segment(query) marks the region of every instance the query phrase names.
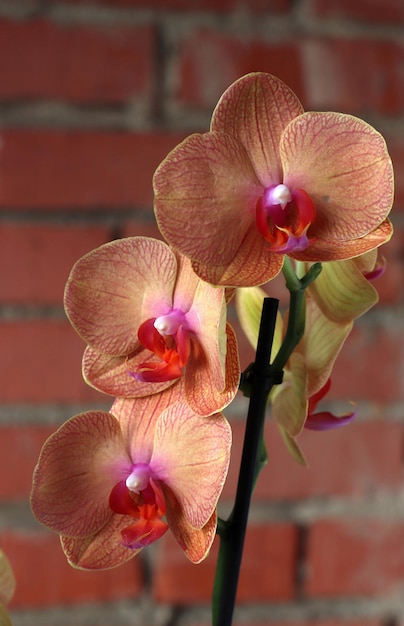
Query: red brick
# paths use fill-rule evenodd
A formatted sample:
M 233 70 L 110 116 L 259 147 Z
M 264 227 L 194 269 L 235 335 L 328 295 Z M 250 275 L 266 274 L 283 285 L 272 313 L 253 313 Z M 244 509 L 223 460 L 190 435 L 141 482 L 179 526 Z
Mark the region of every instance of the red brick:
M 2 382 L 0 396 L 2 403 L 31 403 L 45 402 L 49 404 L 56 402 L 108 402 L 110 397 L 99 393 L 85 384 L 81 375 L 81 360 L 85 345 L 67 321 L 55 319 L 29 319 L 31 320 L 2 321 L 0 325 L 0 343 L 2 347 L 2 357 L 0 361 L 0 378 Z
M 291 6 L 291 0 L 192 0 L 192 4 L 187 0 L 89 0 L 70 0 L 70 4 L 86 4 L 111 5 L 121 7 L 147 8 L 168 11 L 182 11 L 186 12 L 197 11 L 212 11 L 220 13 L 235 10 L 239 10 L 245 12 L 286 12 Z
M 275 601 L 290 601 L 294 594 L 295 567 L 297 536 L 295 527 L 289 524 L 270 524 L 266 525 L 250 525 L 247 533 L 239 584 L 237 603 Z M 157 602 L 185 605 L 191 603 L 210 603 L 217 556 L 218 542 L 217 538 L 207 559 L 197 566 L 190 563 L 170 535 L 166 535 L 159 543 L 158 559 L 155 567 L 154 588 L 154 597 Z
M 307 95 L 306 108 L 325 110 L 331 109 L 353 114 L 368 115 L 371 111 L 388 115 L 397 115 L 402 112 L 404 105 L 404 93 L 402 86 L 401 70 L 404 60 L 404 47 L 394 41 L 358 39 L 308 39 L 304 45 L 304 53 L 305 65 L 304 72 L 307 83 Z M 352 59 L 360 59 L 360 63 L 353 63 Z
M 404 576 L 404 554 L 401 548 L 404 540 L 404 525 L 402 521 L 397 522 L 384 520 L 366 519 L 349 519 L 347 520 L 321 520 L 313 524 L 309 532 L 307 559 L 307 575 L 306 592 L 309 597 L 334 597 L 350 595 L 372 595 L 389 596 L 394 592 L 400 593 Z
M 134 220 L 130 220 L 126 221 L 122 230 L 122 236 L 126 237 L 143 236 L 150 237 L 161 240 L 164 239 L 158 228 L 156 221 L 152 219 L 146 221 Z
M 246 73 L 254 71 L 263 71 L 275 74 L 292 88 L 300 98 L 304 98 L 302 78 L 302 68 L 299 45 L 293 41 L 278 43 L 259 42 L 255 39 L 227 35 L 222 32 L 205 29 L 200 29 L 189 34 L 188 38 L 183 42 L 181 53 L 181 73 L 178 97 L 180 102 L 193 107 L 200 107 L 212 110 L 224 90 L 235 80 Z M 215 72 L 211 74 L 214 66 Z
M 150 207 L 153 201 L 152 178 L 155 169 L 170 150 L 183 139 L 185 135 L 158 133 L 123 133 L 111 131 L 74 131 L 4 130 L 1 135 L 2 147 L 0 154 L 0 207 L 19 209 L 31 208 L 80 210 L 87 209 L 106 209 L 110 211 L 119 208 Z
M 10 223 L 0 225 L 0 264 L 3 276 L 0 286 L 0 302 L 20 304 L 57 304 L 62 305 L 64 286 L 74 262 L 84 254 L 109 240 L 110 236 L 108 229 L 96 226 L 53 226 L 35 223 Z
M 74 604 L 131 599 L 139 595 L 143 589 L 141 557 L 136 557 L 126 564 L 116 569 L 98 572 L 87 572 L 74 569 L 68 564 L 60 546 L 59 537 L 50 531 L 42 530 L 7 531 L 3 530 L 0 535 L 0 544 L 7 555 L 13 568 L 17 582 L 16 593 L 10 604 L 10 609 L 18 608 L 55 606 L 65 604 Z
M 342 429 L 319 433 L 305 430 L 299 438 L 299 442 L 307 458 L 309 467 L 305 468 L 296 463 L 286 450 L 276 425 L 272 421 L 267 425 L 265 438 L 269 459 L 258 480 L 253 497 L 255 501 L 264 500 L 294 500 L 312 497 L 333 496 L 365 496 L 381 490 L 398 490 L 402 484 L 402 447 L 404 431 L 402 424 L 393 423 L 371 422 L 353 423 Z M 223 494 L 223 498 L 233 500 L 236 488 L 239 470 L 244 427 L 242 423 L 233 420 L 233 447 L 229 474 Z
M 330 393 L 330 398 L 347 399 L 360 403 L 361 399 L 367 402 L 388 402 L 402 401 L 404 397 L 404 392 L 401 373 L 404 366 L 404 329 L 397 318 L 395 322 L 383 325 L 357 323 L 347 340 L 335 364 L 332 375 L 333 384 Z
M 65 99 L 77 102 L 91 103 L 95 102 L 116 103 L 137 97 L 150 99 L 152 83 L 154 50 L 153 29 L 147 25 L 138 27 L 116 26 L 91 26 L 59 25 L 43 20 L 32 20 L 20 22 L 3 19 L 0 24 L 0 97 L 4 99 L 29 99 L 42 98 Z
M 37 462 L 41 448 L 45 441 L 57 428 L 49 426 L 32 426 L 17 425 L 13 426 L 0 427 L 0 476 L 7 476 L 7 480 L 0 481 L 0 499 L 3 501 L 19 500 L 28 497 L 31 490 L 32 476 L 33 470 Z
M 354 3 L 349 0 L 309 0 L 307 8 L 309 15 L 329 19 L 348 19 L 359 20 L 367 22 L 386 23 L 390 22 L 394 23 L 404 21 L 404 7 L 401 0 L 387 0 L 383 5 L 382 10 L 379 3 L 372 0 L 356 0 Z

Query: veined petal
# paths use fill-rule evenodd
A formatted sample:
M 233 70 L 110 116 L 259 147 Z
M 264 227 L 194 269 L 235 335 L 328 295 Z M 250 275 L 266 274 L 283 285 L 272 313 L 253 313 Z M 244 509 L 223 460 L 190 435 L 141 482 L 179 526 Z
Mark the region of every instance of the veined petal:
M 296 438 L 289 435 L 287 431 L 278 423 L 279 430 L 281 434 L 283 440 L 288 451 L 295 460 L 301 465 L 308 468 L 308 463 L 304 454 L 298 443 Z
M 307 385 L 307 371 L 304 359 L 300 353 L 293 352 L 289 360 L 289 365 L 291 376 L 289 381 L 283 383 L 277 388 L 272 400 L 272 409 L 273 417 L 282 428 L 287 432 L 290 437 L 295 437 L 302 431 L 307 415 L 308 404 Z
M 378 292 L 365 276 L 358 265 L 356 258 L 343 261 L 326 262 L 322 264 L 322 270 L 320 274 L 308 289 L 310 296 L 314 299 L 321 310 L 329 319 L 337 323 L 344 324 L 349 322 L 364 314 L 368 310 L 378 302 Z
M 195 528 L 189 523 L 184 515 L 178 502 L 170 489 L 165 488 L 165 497 L 167 505 L 167 511 L 166 516 L 172 533 L 181 548 L 189 560 L 196 564 L 205 559 L 208 554 L 216 535 L 217 519 L 216 509 L 212 514 L 210 518 L 202 528 Z
M 206 352 L 198 351 L 197 345 L 193 344 L 193 350 L 190 356 L 184 381 L 186 400 L 191 409 L 199 415 L 208 416 L 220 411 L 230 404 L 238 391 L 240 379 L 240 367 L 236 336 L 231 326 L 227 323 L 225 334 L 227 340 L 226 345 L 224 376 L 221 375 L 221 362 L 214 362 L 217 352 Z M 222 383 L 218 386 L 218 380 Z
M 152 455 L 153 450 L 156 424 L 161 413 L 184 396 L 183 387 L 178 394 L 174 387 L 171 387 L 165 391 L 152 395 L 141 398 L 131 399 L 117 398 L 111 408 L 111 413 L 116 417 L 119 422 L 123 438 L 126 443 L 129 453 L 132 459 L 136 459 L 136 463 L 149 463 Z
M 113 396 L 130 398 L 147 396 L 147 395 L 159 393 L 177 381 L 170 380 L 161 382 L 146 382 L 137 380 L 133 375 L 137 370 L 141 363 L 156 362 L 155 355 L 140 347 L 128 356 L 109 356 L 101 353 L 88 346 L 84 353 L 82 365 L 83 378 L 89 385 L 102 392 Z
M 349 241 L 339 241 L 334 238 L 320 238 L 316 240 L 302 252 L 295 252 L 288 255 L 298 260 L 307 261 L 318 261 L 322 262 L 348 259 L 362 255 L 388 242 L 393 234 L 393 227 L 390 220 L 386 219 L 376 228 L 365 236 L 358 239 L 353 239 Z
M 282 268 L 284 255 L 272 252 L 268 243 L 257 229 L 254 222 L 249 229 L 234 257 L 229 263 L 215 266 L 194 261 L 193 264 L 194 271 L 204 280 L 214 285 L 221 285 L 229 287 L 246 287 L 264 284 L 276 276 Z
M 291 120 L 303 112 L 303 108 L 297 97 L 287 85 L 271 74 L 256 72 L 244 76 L 235 82 L 224 92 L 215 109 L 212 117 L 211 130 L 227 133 L 237 139 L 245 148 L 253 165 L 258 178 L 264 187 L 281 182 L 283 173 L 279 153 L 279 145 L 281 136 L 284 129 Z
M 373 128 L 362 120 L 346 114 L 329 112 L 307 112 L 297 117 L 288 124 L 282 136 L 280 146 L 281 159 L 284 167 L 284 182 L 288 187 L 305 189 L 315 203 L 317 215 L 315 221 L 309 231 L 309 236 L 344 241 L 362 237 L 373 231 L 388 215 L 392 207 L 394 186 L 392 164 L 383 137 Z
M 185 403 L 177 403 L 161 413 L 156 428 L 154 450 L 150 466 L 161 482 L 172 490 L 188 522 L 195 528 L 201 528 L 206 524 L 216 507 L 227 473 L 230 455 L 231 441 L 231 429 L 225 417 L 219 413 L 206 418 L 194 414 Z
M 126 451 L 119 423 L 113 415 L 102 411 L 91 411 L 77 415 L 66 422 L 44 443 L 34 474 L 31 496 L 31 506 L 34 514 L 41 523 L 59 533 L 79 537 L 87 536 L 100 530 L 108 521 L 112 513 L 108 505 L 110 489 L 130 471 L 131 461 Z
M 131 549 L 123 545 L 122 540 L 121 531 L 130 524 L 134 520 L 131 516 L 113 514 L 108 522 L 99 532 L 87 537 L 78 538 L 61 535 L 61 545 L 69 563 L 74 567 L 78 569 L 89 570 L 101 570 L 110 569 L 123 564 L 140 552 L 140 549 Z
M 352 329 L 353 321 L 351 320 L 343 324 L 338 324 L 326 317 L 312 299 L 308 297 L 306 300 L 306 330 L 303 338 L 298 347 L 299 352 L 303 354 L 307 369 L 308 375 L 308 386 L 307 390 L 308 396 L 311 396 L 322 388 L 330 376 L 335 361 L 345 341 Z
M 236 253 L 250 225 L 254 220 L 256 200 L 262 192 L 244 148 L 230 136 L 218 133 L 192 134 L 175 148 L 158 167 L 154 175 L 153 182 L 155 197 L 155 214 L 160 229 L 167 241 L 183 254 L 195 261 L 214 266 L 227 265 Z
M 1 548 L 0 550 L 0 603 L 4 604 L 8 604 L 13 596 L 15 591 L 16 583 L 15 577 L 9 561 Z
M 108 243 L 92 251 L 77 261 L 72 270 L 65 287 L 65 309 L 71 323 L 83 340 L 94 348 L 110 355 L 126 355 L 138 346 L 137 330 L 141 322 L 151 317 L 157 317 L 171 307 L 173 290 L 177 271 L 176 257 L 167 244 L 161 241 L 145 237 L 134 237 L 118 240 Z
M 257 345 L 260 325 L 264 298 L 268 296 L 261 287 L 250 287 L 246 288 L 238 289 L 236 293 L 236 309 L 238 318 L 243 331 L 255 351 Z M 277 354 L 281 346 L 283 331 L 283 324 L 281 315 L 278 310 L 277 315 L 270 360 Z

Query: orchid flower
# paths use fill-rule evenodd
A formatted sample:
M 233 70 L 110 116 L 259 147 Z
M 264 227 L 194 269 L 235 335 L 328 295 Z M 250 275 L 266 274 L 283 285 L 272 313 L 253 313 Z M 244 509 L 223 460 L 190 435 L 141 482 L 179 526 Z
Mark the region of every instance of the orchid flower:
M 303 261 L 324 261 L 348 259 L 375 248 L 388 241 L 392 233 L 392 226 L 388 218 L 393 198 L 393 169 L 383 137 L 367 123 L 350 115 L 331 112 L 305 112 L 295 94 L 282 81 L 269 74 L 252 72 L 238 80 L 225 91 L 214 110 L 209 132 L 190 136 L 170 152 L 154 174 L 155 212 L 160 230 L 170 244 L 192 260 L 194 270 L 202 279 L 217 285 L 245 287 L 263 284 L 280 272 L 285 254 Z
M 10 564 L 6 556 L 2 550 L 0 550 L 0 626 L 12 626 L 12 623 L 7 612 L 5 607 L 10 601 L 15 591 L 16 583 L 14 574 Z
M 165 242 L 145 237 L 134 237 L 114 241 L 97 248 L 77 261 L 70 274 L 65 291 L 65 310 L 74 328 L 88 345 L 83 357 L 83 376 L 89 384 L 106 393 L 119 397 L 141 397 L 157 393 L 176 383 L 177 399 L 185 398 L 192 410 L 202 415 L 208 415 L 221 410 L 231 402 L 238 389 L 240 372 L 236 339 L 233 329 L 226 322 L 226 296 L 224 288 L 215 288 L 199 279 L 193 271 L 189 260 L 176 253 Z
M 338 418 L 329 412 L 315 413 L 318 403 L 328 391 L 331 383 L 330 377 L 334 363 L 353 326 L 353 320 L 342 323 L 336 323 L 324 315 L 313 299 L 306 296 L 306 319 L 304 336 L 287 362 L 282 383 L 274 387 L 269 398 L 272 408 L 272 414 L 278 425 L 288 449 L 299 462 L 305 464 L 304 456 L 296 440 L 304 427 L 314 430 L 325 430 L 340 427 L 353 419 L 355 411 Z M 258 335 L 259 315 L 265 293 L 260 287 L 238 289 L 236 296 L 236 306 L 241 325 L 248 339 L 255 349 Z M 278 315 L 271 356 L 271 360 L 276 356 L 281 344 L 286 325 L 280 314 Z
M 118 566 L 161 537 L 169 528 L 187 557 L 195 564 L 205 558 L 214 539 L 216 528 L 216 505 L 226 477 L 230 457 L 231 429 L 224 415 L 217 413 L 207 418 L 196 415 L 184 402 L 173 403 L 175 391 L 171 388 L 163 392 L 139 399 L 116 399 L 110 412 L 92 411 L 79 414 L 64 423 L 44 444 L 34 473 L 31 501 L 33 513 L 41 523 L 60 534 L 63 548 L 70 564 L 85 569 L 104 569 Z

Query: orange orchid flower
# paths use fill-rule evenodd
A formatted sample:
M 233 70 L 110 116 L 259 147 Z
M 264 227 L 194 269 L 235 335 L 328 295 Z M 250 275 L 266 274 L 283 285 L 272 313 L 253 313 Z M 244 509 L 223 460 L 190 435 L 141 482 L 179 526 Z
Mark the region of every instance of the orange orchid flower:
M 392 226 L 388 218 L 393 199 L 393 168 L 383 137 L 367 123 L 350 115 L 332 112 L 305 112 L 295 94 L 281 81 L 272 75 L 258 72 L 246 75 L 231 85 L 222 96 L 214 110 L 209 133 L 190 135 L 168 155 L 154 174 L 155 212 L 160 230 L 171 245 L 192 260 L 193 268 L 202 279 L 217 285 L 245 287 L 264 284 L 281 270 L 284 254 L 305 261 L 324 261 L 348 259 L 375 248 L 388 241 L 392 233 Z
M 127 561 L 170 529 L 186 556 L 194 563 L 204 560 L 214 539 L 217 521 L 216 507 L 228 470 L 231 442 L 231 429 L 225 417 L 218 413 L 207 418 L 196 415 L 184 402 L 172 404 L 175 397 L 171 388 L 158 394 L 135 400 L 117 399 L 109 412 L 91 411 L 77 415 L 66 422 L 45 442 L 34 473 L 31 500 L 32 511 L 40 522 L 61 535 L 62 546 L 70 564 L 83 569 L 105 569 L 115 567 Z
M 134 237 L 114 241 L 97 248 L 77 261 L 70 274 L 65 291 L 65 310 L 74 328 L 88 345 L 83 357 L 83 376 L 89 384 L 106 393 L 119 397 L 141 397 L 160 392 L 175 383 L 178 400 L 185 398 L 192 410 L 202 415 L 208 415 L 221 410 L 231 402 L 238 389 L 240 372 L 236 339 L 233 329 L 226 321 L 226 294 L 224 288 L 215 288 L 201 280 L 193 271 L 189 260 L 174 252 L 165 242 L 145 237 Z

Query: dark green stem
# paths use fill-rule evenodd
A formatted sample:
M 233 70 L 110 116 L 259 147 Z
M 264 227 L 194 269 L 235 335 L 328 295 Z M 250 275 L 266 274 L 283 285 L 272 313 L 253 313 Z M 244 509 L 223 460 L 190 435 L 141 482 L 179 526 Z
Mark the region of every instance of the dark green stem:
M 218 626 L 231 626 L 237 590 L 243 547 L 251 496 L 257 475 L 257 462 L 263 439 L 263 428 L 268 395 L 274 383 L 273 371 L 269 364 L 269 360 L 275 327 L 278 301 L 272 298 L 265 298 L 263 306 L 256 356 L 252 373 L 252 389 L 246 425 L 245 437 L 238 484 L 234 508 L 228 520 L 220 526 L 221 541 L 217 566 L 213 598 L 213 625 Z
M 296 275 L 289 259 L 286 256 L 283 271 L 286 281 L 286 285 L 290 293 L 290 303 L 287 330 L 281 347 L 272 364 L 269 364 L 277 313 L 278 301 L 272 298 L 264 298 L 255 362 L 245 372 L 246 386 L 250 400 L 238 483 L 234 507 L 227 521 L 219 519 L 217 532 L 220 536 L 220 545 L 213 594 L 213 626 L 231 626 L 233 616 L 245 536 L 252 492 L 257 478 L 267 459 L 263 433 L 268 396 L 273 386 L 282 382 L 283 370 L 291 354 L 303 336 L 305 324 L 305 289 L 318 275 L 321 270 L 321 264 L 314 264 L 300 280 Z

